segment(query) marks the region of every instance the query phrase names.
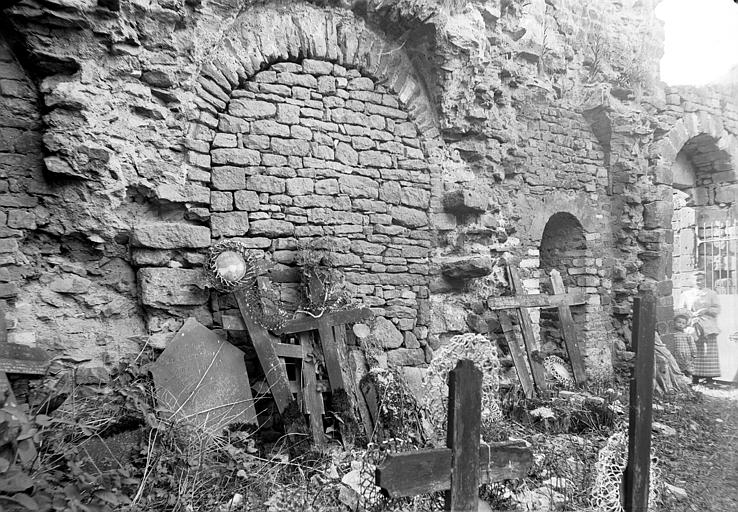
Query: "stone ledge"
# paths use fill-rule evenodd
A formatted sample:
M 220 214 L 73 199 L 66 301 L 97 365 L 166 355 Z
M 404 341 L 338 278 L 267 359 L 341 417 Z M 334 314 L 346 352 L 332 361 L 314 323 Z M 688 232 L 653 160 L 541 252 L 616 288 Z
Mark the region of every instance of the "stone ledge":
M 209 247 L 211 239 L 210 231 L 207 227 L 181 223 L 167 223 L 164 222 L 141 225 L 134 228 L 131 241 L 134 246 L 146 247 L 160 249 L 193 248 L 202 248 Z

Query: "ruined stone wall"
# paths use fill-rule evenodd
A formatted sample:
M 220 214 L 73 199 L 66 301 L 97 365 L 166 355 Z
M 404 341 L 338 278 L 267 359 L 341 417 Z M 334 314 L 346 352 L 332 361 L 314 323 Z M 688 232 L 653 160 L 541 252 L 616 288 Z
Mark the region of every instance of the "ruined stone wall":
M 7 9 L 7 26 L 24 67 L 34 75 L 43 114 L 39 130 L 45 174 L 38 167 L 32 198 L 49 211 L 48 219 L 26 234 L 19 244 L 39 253 L 31 268 L 47 270 L 46 246 L 63 255 L 51 278 L 19 276 L 13 280 L 33 312 L 14 332 L 48 330 L 42 345 L 78 347 L 101 366 L 106 345 L 117 347 L 112 360 L 147 343 L 161 348 L 189 315 L 214 328 L 232 304 L 208 290 L 201 269 L 209 245 L 223 238 L 239 238 L 266 256 L 285 303 L 294 304 L 295 252 L 310 239 L 327 235 L 337 248 L 334 261 L 345 273 L 353 296 L 393 322 L 390 348 L 399 364 L 423 364 L 449 336 L 495 325 L 485 297 L 505 293 L 504 264 L 518 265 L 527 291 L 537 292 L 545 282 L 539 255 L 545 225 L 558 212 L 573 215 L 583 228 L 587 265 L 584 350 L 589 368 L 608 368 L 614 333 L 609 314 L 628 315 L 630 300 L 642 279 L 642 185 L 648 191 L 647 147 L 660 128 L 637 124 L 659 108 L 651 90 L 660 41 L 647 35 L 653 21 L 651 2 L 606 2 L 594 9 L 577 1 L 361 2 L 325 7 L 310 2 L 182 3 L 111 3 L 96 7 L 67 2 L 33 9 L 34 0 Z M 107 297 L 84 300 L 81 288 Z M 62 292 L 49 288 L 57 276 L 63 280 Z M 104 342 L 90 338 L 97 331 L 113 338 Z
M 10 342 L 32 346 L 42 346 L 53 357 L 61 357 L 53 366 L 52 374 L 69 364 L 82 367 L 77 373 L 77 383 L 96 382 L 107 379 L 104 364 L 113 364 L 123 357 L 137 354 L 147 339 L 137 302 L 135 276 L 129 264 L 125 247 L 117 244 L 103 245 L 103 240 L 84 235 L 82 226 L 69 225 L 67 230 L 60 229 L 64 222 L 66 205 L 84 200 L 74 189 L 49 179 L 44 173 L 42 144 L 43 126 L 39 93 L 33 79 L 23 67 L 4 37 L 0 42 L 0 227 L 1 234 L 0 297 L 6 301 Z

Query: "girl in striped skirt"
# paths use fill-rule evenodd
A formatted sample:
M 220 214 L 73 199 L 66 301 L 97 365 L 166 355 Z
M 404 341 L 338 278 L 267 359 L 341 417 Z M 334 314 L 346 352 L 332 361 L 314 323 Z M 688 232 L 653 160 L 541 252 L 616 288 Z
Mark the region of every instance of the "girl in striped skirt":
M 680 302 L 680 308 L 689 311 L 691 315 L 690 323 L 695 334 L 697 352 L 694 363 L 693 372 L 693 383 L 697 383 L 702 379 L 706 379 L 707 383 L 711 384 L 714 378 L 721 374 L 717 340 L 718 333 L 717 316 L 720 310 L 717 294 L 712 290 L 705 288 L 705 276 L 703 272 L 694 272 L 695 287 L 683 293 Z

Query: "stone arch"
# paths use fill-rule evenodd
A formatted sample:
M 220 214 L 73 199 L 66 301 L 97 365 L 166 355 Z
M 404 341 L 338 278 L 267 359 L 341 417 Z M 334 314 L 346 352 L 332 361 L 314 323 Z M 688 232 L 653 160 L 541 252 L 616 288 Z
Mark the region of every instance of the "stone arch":
M 704 111 L 698 111 L 687 114 L 681 119 L 659 140 L 653 144 L 651 150 L 652 160 L 655 161 L 654 174 L 657 184 L 666 184 L 671 186 L 673 182 L 672 166 L 680 152 L 688 142 L 696 137 L 706 135 L 711 137 L 715 142 L 715 148 L 729 156 L 729 160 L 733 163 L 733 172 L 736 180 L 738 176 L 736 173 L 735 164 L 738 160 L 738 140 L 735 135 L 726 130 L 720 118 Z
M 434 149 L 442 144 L 435 115 L 422 84 L 401 48 L 366 27 L 362 20 L 308 6 L 291 6 L 289 14 L 270 6 L 253 9 L 235 22 L 202 70 L 194 89 L 196 110 L 187 141 L 191 171 L 189 179 L 211 196 L 208 214 L 213 237 L 246 237 L 253 248 L 267 251 L 276 264 L 270 273 L 284 302 L 295 298 L 297 276 L 292 267 L 299 240 L 327 235 L 338 240 L 335 265 L 342 268 L 354 296 L 394 323 L 396 335 L 387 357 L 398 366 L 427 363 L 424 349 L 430 319 L 428 258 L 431 242 L 429 216 L 432 174 L 441 170 L 433 162 Z M 284 139 L 285 126 L 270 125 L 270 147 L 245 147 L 245 133 L 224 126 L 246 120 L 250 136 L 256 124 L 268 119 L 273 124 L 283 111 L 277 75 L 294 79 L 293 93 L 315 83 L 305 95 L 288 97 L 301 102 L 300 119 L 319 92 L 318 82 L 324 79 L 350 81 L 382 101 L 368 100 L 394 137 L 389 143 L 404 145 L 402 156 L 392 156 L 392 165 L 384 165 L 388 158 L 377 155 L 377 162 L 368 162 L 369 154 L 345 155 L 352 173 L 328 165 L 326 169 L 307 164 L 307 159 L 329 160 L 333 157 L 317 156 L 313 147 L 308 155 L 300 139 L 283 153 L 275 149 L 274 138 Z M 314 132 L 324 129 L 322 147 L 338 160 L 338 149 L 360 122 L 337 120 L 332 112 L 319 122 L 330 120 L 340 129 L 314 128 Z M 234 184 L 219 185 L 218 167 L 251 167 L 255 170 L 233 172 Z M 275 98 L 268 103 L 257 101 L 267 84 Z M 249 101 L 242 115 L 234 116 L 233 105 Z M 264 210 L 263 205 L 277 207 L 277 199 L 284 210 Z M 289 137 L 296 138 L 293 122 L 278 120 L 292 126 Z M 292 163 L 304 156 L 303 167 Z M 229 147 L 240 151 L 229 157 Z
M 730 204 L 735 211 L 736 184 L 738 180 L 738 138 L 725 127 L 721 119 L 703 110 L 685 113 L 665 135 L 653 144 L 650 151 L 655 187 L 654 199 L 644 204 L 644 232 L 639 236 L 647 247 L 640 255 L 643 265 L 642 270 L 644 277 L 652 283 L 657 295 L 657 320 L 660 332 L 666 332 L 673 315 L 674 297 L 684 283 L 673 280 L 675 270 L 673 257 L 675 246 L 682 251 L 685 238 L 683 234 L 673 228 L 673 221 L 679 222 L 679 215 L 675 216 L 675 190 L 689 190 L 697 204 L 718 210 L 717 204 Z M 722 216 L 728 210 L 723 209 Z M 677 273 L 684 269 L 677 268 Z
M 553 266 L 561 272 L 566 286 L 572 291 L 584 292 L 588 300 L 586 304 L 574 308 L 573 314 L 576 325 L 580 347 L 588 372 L 611 372 L 612 328 L 606 308 L 610 301 L 610 285 L 604 271 L 607 265 L 608 243 L 608 230 L 603 217 L 591 204 L 591 198 L 584 193 L 555 191 L 539 201 L 530 201 L 527 206 L 533 213 L 529 233 L 531 246 L 539 248 L 537 260 L 527 263 L 538 268 L 542 292 L 549 294 L 548 273 Z M 553 265 L 545 261 L 546 241 L 554 231 L 553 226 L 563 220 L 570 232 L 576 233 L 580 243 L 567 257 L 572 260 L 569 264 Z M 565 356 L 565 351 L 559 338 L 549 336 L 555 325 L 558 330 L 558 318 L 554 311 L 552 315 L 542 312 L 541 321 L 542 349 L 547 353 Z
M 197 133 L 201 126 L 212 127 L 214 114 L 221 112 L 233 91 L 259 71 L 276 62 L 294 62 L 306 59 L 323 60 L 359 70 L 363 75 L 381 82 L 399 97 L 416 123 L 419 131 L 428 142 L 440 138 L 437 116 L 430 102 L 425 85 L 402 48 L 402 43 L 391 41 L 369 28 L 364 21 L 355 17 L 349 11 L 344 14 L 325 11 L 309 5 L 291 6 L 289 12 L 280 10 L 274 6 L 267 5 L 252 8 L 235 21 L 214 51 L 207 63 L 203 65 L 195 87 L 196 120 L 191 125 L 190 138 L 201 140 Z

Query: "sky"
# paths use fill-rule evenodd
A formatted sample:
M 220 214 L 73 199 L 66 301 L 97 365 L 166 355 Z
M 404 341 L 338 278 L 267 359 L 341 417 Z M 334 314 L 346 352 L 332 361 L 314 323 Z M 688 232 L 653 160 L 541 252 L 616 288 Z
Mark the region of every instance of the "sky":
M 661 79 L 670 85 L 703 85 L 720 79 L 738 63 L 738 4 L 733 0 L 664 0 L 657 6 L 656 15 L 665 22 L 665 52 L 661 62 Z

